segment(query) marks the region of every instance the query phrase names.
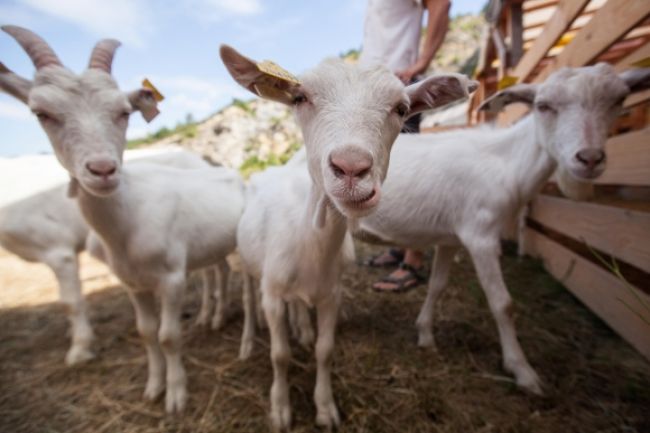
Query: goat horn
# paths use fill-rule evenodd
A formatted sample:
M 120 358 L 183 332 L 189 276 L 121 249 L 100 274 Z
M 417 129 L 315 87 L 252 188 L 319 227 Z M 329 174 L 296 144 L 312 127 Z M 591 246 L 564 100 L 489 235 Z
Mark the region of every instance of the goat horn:
M 90 69 L 98 69 L 106 72 L 110 74 L 111 72 L 113 58 L 116 50 L 121 44 L 120 42 L 114 39 L 103 39 L 96 44 L 91 55 L 88 67 Z
M 19 43 L 29 56 L 37 70 L 47 66 L 63 66 L 60 60 L 46 41 L 36 34 L 29 30 L 18 26 L 6 25 L 1 27 L 3 31 L 9 34 Z

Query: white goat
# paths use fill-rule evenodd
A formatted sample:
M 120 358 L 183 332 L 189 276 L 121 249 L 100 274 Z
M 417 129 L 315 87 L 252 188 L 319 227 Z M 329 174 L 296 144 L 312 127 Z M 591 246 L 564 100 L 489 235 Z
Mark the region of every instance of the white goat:
M 121 92 L 110 73 L 114 52 L 120 43 L 113 40 L 102 40 L 94 48 L 87 70 L 77 76 L 65 68 L 45 40 L 28 30 L 14 26 L 3 26 L 4 30 L 16 39 L 29 55 L 37 69 L 33 82 L 19 77 L 4 67 L 0 69 L 0 86 L 27 104 L 36 115 L 49 138 L 58 159 L 71 176 L 71 193 L 75 195 L 84 218 L 101 239 L 110 267 L 125 286 L 134 305 L 138 329 L 147 349 L 149 374 L 144 397 L 153 400 L 166 390 L 165 406 L 168 412 L 182 411 L 187 399 L 186 376 L 181 357 L 181 333 L 180 316 L 187 272 L 218 263 L 235 249 L 237 224 L 243 209 L 243 185 L 237 173 L 226 169 L 184 170 L 143 163 L 135 171 L 121 165 L 128 118 L 133 111 L 139 110 L 149 120 L 157 113 L 152 92 L 143 88 L 127 94 Z M 155 293 L 160 294 L 161 306 L 160 328 L 156 315 Z
M 94 337 L 87 313 L 86 304 L 82 295 L 78 269 L 78 254 L 85 249 L 85 241 L 89 231 L 76 205 L 66 194 L 68 185 L 59 186 L 36 194 L 0 209 L 0 246 L 27 261 L 44 263 L 51 268 L 58 282 L 60 302 L 64 305 L 71 329 L 71 345 L 65 357 L 66 365 L 73 365 L 93 358 L 91 344 Z
M 467 88 L 475 85 L 462 76 L 455 74 L 430 77 L 417 84 L 406 87 L 384 67 L 364 69 L 346 64 L 339 60 L 327 60 L 301 77 L 301 83 L 262 74 L 254 62 L 242 56 L 230 47 L 222 46 L 221 57 L 234 79 L 254 93 L 293 106 L 305 140 L 308 172 L 303 166 L 276 168 L 254 177 L 247 195 L 246 207 L 237 232 L 239 250 L 245 272 L 260 280 L 263 307 L 271 338 L 271 359 L 275 377 L 270 392 L 272 426 L 276 429 L 290 428 L 291 418 L 287 374 L 290 352 L 285 321 L 286 302 L 302 302 L 317 309 L 318 335 L 316 345 L 317 374 L 314 399 L 317 410 L 316 423 L 329 427 L 339 424 L 339 415 L 332 395 L 330 371 L 336 321 L 340 298 L 339 279 L 342 261 L 341 249 L 349 221 L 371 213 L 380 199 L 380 186 L 386 174 L 391 146 L 406 117 L 422 110 L 447 103 L 467 95 Z
M 636 90 L 649 84 L 649 70 L 639 70 L 619 77 L 606 63 L 590 67 L 558 70 L 540 85 L 522 84 L 503 90 L 485 101 L 480 108 L 495 111 L 512 102 L 521 102 L 534 106 L 533 112 L 509 128 L 493 129 L 483 127 L 438 134 L 400 135 L 392 152 L 390 169 L 383 189 L 384 195 L 377 212 L 361 220 L 357 236 L 410 247 L 425 248 L 435 244 L 436 252 L 428 285 L 428 293 L 416 322 L 420 346 L 435 346 L 432 331 L 435 302 L 445 287 L 456 247 L 463 245 L 470 254 L 499 331 L 505 369 L 513 373 L 519 386 L 534 393 L 542 393 L 539 378 L 528 362 L 518 342 L 512 317 L 512 301 L 503 280 L 499 263 L 501 229 L 538 191 L 556 168 L 575 179 L 586 180 L 599 176 L 605 168 L 604 146 L 609 127 L 631 89 Z
M 35 194 L 0 208 L 0 246 L 27 261 L 44 263 L 52 269 L 59 285 L 59 300 L 65 307 L 71 330 L 71 346 L 66 354 L 65 361 L 67 365 L 74 365 L 93 358 L 91 343 L 94 338 L 81 288 L 78 266 L 78 254 L 89 246 L 89 251 L 96 257 L 105 262 L 103 251 L 85 222 L 75 201 L 67 196 L 68 183 Z M 202 271 L 203 289 L 201 312 L 196 320 L 199 325 L 208 320 L 212 307 L 211 293 L 213 289 L 217 297 L 217 307 L 215 311 L 215 322 L 223 323 L 223 314 L 225 291 L 223 276 L 229 270 L 209 268 Z M 135 159 L 128 164 L 137 166 L 138 160 L 180 168 L 198 168 L 210 166 L 201 157 L 194 153 L 183 150 L 166 151 L 153 154 L 134 151 L 127 152 L 126 159 Z

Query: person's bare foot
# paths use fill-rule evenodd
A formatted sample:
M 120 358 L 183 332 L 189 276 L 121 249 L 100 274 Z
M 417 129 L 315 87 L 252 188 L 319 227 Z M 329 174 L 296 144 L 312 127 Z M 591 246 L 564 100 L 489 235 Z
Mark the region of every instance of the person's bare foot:
M 372 287 L 375 291 L 384 292 L 401 292 L 415 287 L 421 283 L 425 279 L 419 274 L 418 270 L 403 262 L 401 263 L 399 268 L 394 271 L 373 284 Z

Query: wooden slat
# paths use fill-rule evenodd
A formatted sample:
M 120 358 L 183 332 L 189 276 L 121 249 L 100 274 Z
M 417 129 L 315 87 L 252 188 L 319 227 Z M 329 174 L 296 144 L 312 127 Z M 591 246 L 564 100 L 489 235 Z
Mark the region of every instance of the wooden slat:
M 628 185 L 639 186 L 650 186 L 650 126 L 643 129 L 616 136 L 609 139 L 606 144 L 607 160 L 607 167 L 603 174 L 594 183 L 603 184 Z
M 624 35 L 637 24 L 645 19 L 650 12 L 650 1 L 640 0 L 608 0 L 604 6 L 600 8 L 589 22 L 555 59 L 535 78 L 534 82 L 543 82 L 551 72 L 561 67 L 568 66 L 576 67 L 584 66 Z
M 630 67 L 631 64 L 650 56 L 650 42 L 647 42 L 620 60 L 614 65 L 614 69 L 618 72 L 622 72 Z
M 535 10 L 542 8 L 553 7 L 558 3 L 558 0 L 528 0 L 523 3 L 523 11 L 527 12 Z
M 511 7 L 509 17 L 510 39 L 510 52 L 509 65 L 514 65 L 518 63 L 523 54 L 523 30 L 522 23 L 523 17 L 521 4 L 513 4 Z
M 544 195 L 539 195 L 532 203 L 529 216 L 544 226 L 577 240 L 586 242 L 586 244 L 616 257 L 647 272 L 650 272 L 650 213 L 635 211 L 599 204 L 584 202 L 577 202 L 563 198 Z
M 577 17 L 589 0 L 562 0 L 558 5 L 557 9 L 548 22 L 540 36 L 522 58 L 514 70 L 513 75 L 519 77 L 520 81 L 524 81 L 533 70 L 538 63 L 566 30 L 570 27 L 575 18 Z
M 640 92 L 634 93 L 628 96 L 626 99 L 624 103 L 624 107 L 630 107 L 635 105 L 646 101 L 650 99 L 650 89 Z
M 648 313 L 639 303 L 631 290 L 648 304 L 650 304 L 650 297 L 634 287 L 629 288 L 611 273 L 577 255 L 568 249 L 530 228 L 526 228 L 525 234 L 527 247 L 533 255 L 541 257 L 547 270 L 588 307 L 648 359 L 650 359 L 650 326 L 628 308 L 627 304 L 647 317 Z

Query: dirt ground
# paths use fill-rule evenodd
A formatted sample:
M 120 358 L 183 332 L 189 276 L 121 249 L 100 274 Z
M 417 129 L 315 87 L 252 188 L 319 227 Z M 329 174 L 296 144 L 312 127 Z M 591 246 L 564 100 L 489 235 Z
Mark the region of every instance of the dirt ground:
M 546 383 L 546 396 L 537 398 L 520 392 L 502 369 L 498 335 L 474 273 L 465 256 L 453 268 L 450 286 L 442 297 L 436 322 L 437 352 L 416 348 L 416 332 L 413 324 L 425 293 L 424 286 L 404 294 L 376 294 L 369 286 L 384 271 L 357 267 L 343 274 L 346 291 L 337 337 L 333 383 L 335 394 L 343 419 L 342 432 L 549 432 L 650 432 L 650 365 L 546 274 L 539 263 L 530 259 L 518 260 L 508 248 L 502 259 L 506 281 L 515 300 L 520 341 L 531 363 Z M 184 316 L 185 362 L 189 378 L 190 400 L 182 417 L 165 417 L 162 403 L 145 403 L 140 399 L 146 376 L 146 358 L 135 329 L 133 315 L 127 296 L 103 266 L 84 256 L 82 274 L 96 333 L 97 359 L 77 368 L 66 368 L 63 359 L 68 345 L 66 319 L 56 301 L 56 283 L 45 266 L 25 263 L 0 251 L 0 432 L 267 432 L 268 391 L 272 377 L 266 332 L 261 332 L 252 358 L 244 363 L 237 359 L 241 321 L 240 302 L 233 304 L 234 313 L 225 330 L 218 332 L 192 327 L 199 304 L 198 292 L 189 290 Z M 311 400 L 315 374 L 313 356 L 294 343 L 290 378 L 295 432 L 314 432 L 315 409 Z M 359 246 L 359 258 L 379 250 L 373 247 Z

